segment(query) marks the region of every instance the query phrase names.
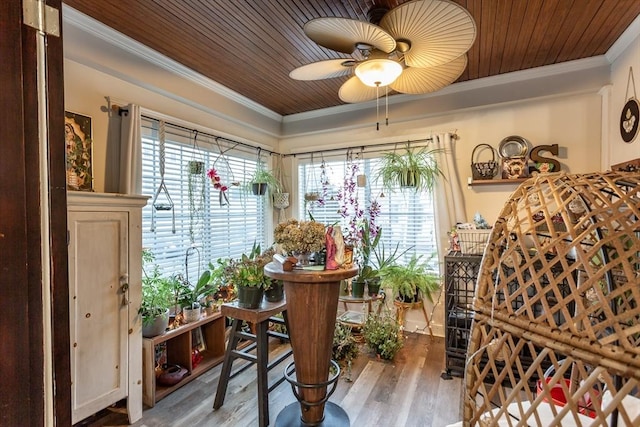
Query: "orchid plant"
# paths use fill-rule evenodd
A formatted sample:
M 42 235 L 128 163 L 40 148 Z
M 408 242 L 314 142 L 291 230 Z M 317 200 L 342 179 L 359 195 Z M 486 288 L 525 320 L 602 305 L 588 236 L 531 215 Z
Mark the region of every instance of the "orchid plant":
M 221 177 L 218 172 L 215 168 L 212 168 L 207 171 L 207 176 L 210 180 L 215 190 L 219 190 L 219 200 L 220 206 L 224 206 L 229 204 L 229 201 L 227 192 L 229 188 L 226 184 L 224 184 Z

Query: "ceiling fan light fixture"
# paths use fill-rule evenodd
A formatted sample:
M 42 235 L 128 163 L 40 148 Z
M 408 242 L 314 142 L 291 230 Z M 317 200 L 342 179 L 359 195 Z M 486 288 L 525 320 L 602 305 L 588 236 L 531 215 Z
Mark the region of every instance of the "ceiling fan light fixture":
M 378 59 L 371 59 L 363 62 L 356 67 L 355 72 L 356 76 L 366 85 L 372 87 L 384 87 L 394 82 L 399 77 L 403 70 L 402 64 L 392 60 L 384 58 Z

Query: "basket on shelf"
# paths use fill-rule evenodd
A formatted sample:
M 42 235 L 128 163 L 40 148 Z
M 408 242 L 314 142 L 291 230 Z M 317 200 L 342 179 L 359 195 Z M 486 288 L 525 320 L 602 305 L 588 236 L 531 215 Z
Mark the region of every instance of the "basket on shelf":
M 456 230 L 461 251 L 462 254 L 477 255 L 482 255 L 487 244 L 491 229 L 459 229 Z
M 491 179 L 497 175 L 499 170 L 499 165 L 496 159 L 496 152 L 494 148 L 488 144 L 479 144 L 473 149 L 472 156 L 472 161 L 471 165 L 472 173 L 473 180 Z M 482 162 L 475 162 L 477 149 L 489 149 L 492 155 L 491 160 Z

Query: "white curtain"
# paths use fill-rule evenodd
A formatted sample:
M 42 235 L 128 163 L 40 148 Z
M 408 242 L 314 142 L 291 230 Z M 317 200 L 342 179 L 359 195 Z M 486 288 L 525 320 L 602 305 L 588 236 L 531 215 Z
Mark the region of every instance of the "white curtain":
M 119 192 L 123 194 L 133 194 L 138 195 L 142 193 L 142 165 L 141 132 L 140 109 L 138 105 L 130 104 L 124 109 L 128 111 L 123 113 L 121 125 L 120 169 Z
M 450 133 L 443 133 L 432 136 L 436 148 L 444 150 L 438 154 L 438 163 L 444 175 L 444 179 L 438 180 L 435 190 L 436 232 L 436 238 L 441 259 L 448 247 L 448 242 L 447 233 L 459 222 L 467 222 L 463 196 L 455 160 L 455 140 Z

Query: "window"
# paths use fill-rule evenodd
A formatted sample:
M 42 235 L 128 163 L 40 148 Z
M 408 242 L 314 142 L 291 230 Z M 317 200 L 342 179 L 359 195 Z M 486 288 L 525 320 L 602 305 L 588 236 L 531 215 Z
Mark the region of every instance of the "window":
M 379 163 L 377 158 L 359 160 L 359 174 L 366 175 L 366 187 L 357 187 L 357 197 L 359 206 L 366 218 L 372 201 L 376 201 L 380 207 L 380 213 L 376 219 L 376 224 L 382 228 L 381 240 L 388 254 L 398 243 L 400 251 L 408 250 L 402 261 L 408 261 L 413 254 L 424 256 L 424 260 L 428 260 L 433 255 L 438 253 L 435 232 L 435 211 L 432 194 L 428 193 L 420 193 L 412 191 L 401 191 L 389 192 L 382 189 L 382 183 L 375 180 Z M 348 218 L 343 218 L 339 212 L 342 203 L 337 198 L 339 190 L 344 184 L 345 174 L 348 165 L 344 160 L 325 162 L 323 175 L 322 164 L 300 163 L 298 170 L 299 195 L 301 217 L 308 218 L 309 212 L 316 220 L 326 224 L 341 223 L 343 234 L 348 232 Z M 318 192 L 321 198 L 320 202 L 305 202 L 305 193 Z M 323 195 L 322 177 L 327 176 L 326 195 Z M 437 266 L 437 255 L 431 261 Z
M 247 149 L 216 141 L 212 137 L 196 136 L 197 147 L 194 143 L 194 132 L 170 124 L 165 124 L 165 143 L 164 182 L 169 196 L 173 203 L 173 210 L 165 210 L 170 204 L 165 192 L 161 190 L 154 208 L 153 199 L 161 184 L 161 150 L 159 136 L 159 120 L 142 117 L 142 192 L 151 197 L 143 212 L 143 246 L 153 252 L 156 261 L 164 275 L 181 273 L 193 282 L 210 262 L 222 257 L 237 257 L 250 250 L 254 241 L 264 246 L 264 234 L 265 198 L 250 195 L 239 186 L 230 185 L 233 181 L 242 182 L 256 170 L 256 153 Z M 219 191 L 214 189 L 205 173 L 212 166 L 218 171 L 224 183 L 229 185 L 227 206 L 221 206 Z M 204 174 L 190 175 L 188 168 L 189 161 L 204 161 Z M 175 213 L 175 234 L 173 217 Z M 224 156 L 219 155 L 222 149 Z

